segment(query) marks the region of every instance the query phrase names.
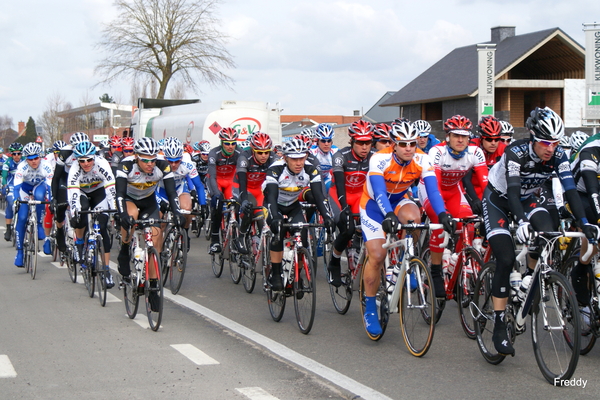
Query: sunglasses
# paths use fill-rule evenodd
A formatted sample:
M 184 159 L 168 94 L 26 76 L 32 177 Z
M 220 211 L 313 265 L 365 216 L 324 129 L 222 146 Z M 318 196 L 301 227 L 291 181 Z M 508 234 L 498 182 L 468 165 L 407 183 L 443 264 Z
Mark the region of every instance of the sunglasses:
M 367 146 L 372 144 L 372 142 L 370 141 L 355 141 L 355 144 L 359 146 Z
M 500 141 L 506 143 L 510 143 L 512 139 L 511 138 L 507 138 L 505 139 L 500 139 Z
M 543 140 L 538 139 L 534 137 L 535 141 L 539 143 L 543 146 L 545 147 L 558 146 L 559 142 L 558 140 L 553 141 Z
M 491 142 L 496 142 L 503 141 L 502 139 L 498 138 L 487 138 L 487 137 L 483 139 L 487 142 L 493 143 Z
M 147 164 L 152 163 L 156 163 L 157 159 L 155 158 L 150 159 L 144 158 L 139 157 L 139 160 L 142 161 L 142 162 Z
M 228 146 L 232 146 L 237 144 L 237 142 L 235 141 L 223 141 L 222 144 Z
M 411 147 L 415 147 L 417 146 L 417 142 L 415 141 L 411 141 L 413 142 L 399 142 L 396 144 L 402 148 Z
M 32 161 L 36 161 L 40 159 L 40 157 L 38 156 L 33 158 L 28 158 L 28 160 Z
M 261 155 L 269 154 L 272 151 L 268 150 L 254 150 L 255 153 Z
M 81 164 L 85 164 L 90 163 L 94 160 L 91 158 L 80 158 L 82 159 L 78 159 L 78 162 Z
M 23 154 L 20 152 L 14 152 L 10 154 L 13 156 L 20 156 Z
M 378 140 L 377 143 L 386 144 L 391 144 L 391 140 L 387 140 L 383 139 L 385 140 Z
M 132 153 L 135 151 L 132 149 L 123 149 L 123 151 L 122 149 L 123 153 Z
M 332 139 L 327 139 L 329 140 L 324 139 L 320 139 L 318 140 L 322 143 L 331 143 L 332 141 Z

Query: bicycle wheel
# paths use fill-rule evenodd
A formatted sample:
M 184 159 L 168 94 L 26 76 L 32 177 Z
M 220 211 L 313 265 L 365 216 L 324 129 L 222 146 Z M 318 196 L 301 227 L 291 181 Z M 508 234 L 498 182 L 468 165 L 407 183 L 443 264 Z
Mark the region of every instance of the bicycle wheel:
M 344 250 L 344 257 L 340 258 L 341 277 L 342 285 L 336 288 L 334 285 L 329 284 L 330 293 L 334 307 L 339 314 L 344 314 L 349 310 L 353 292 L 353 284 L 350 266 L 355 260 L 355 255 L 356 249 L 351 247 Z
M 433 291 L 429 285 L 432 281 L 429 270 L 425 265 L 421 259 L 415 257 L 410 260 L 407 270 L 399 281 L 401 283 L 400 292 L 400 325 L 404 341 L 411 354 L 417 357 L 420 357 L 426 354 L 430 347 L 433 339 L 435 324 L 431 317 L 435 312 L 435 299 Z
M 124 288 L 123 292 L 126 311 L 127 314 L 130 319 L 134 319 L 137 314 L 139 302 L 139 298 L 138 283 L 134 276 L 130 276 L 130 281 L 123 280 L 122 283 Z
M 251 249 L 250 254 L 241 257 L 242 277 L 242 282 L 245 289 L 247 293 L 252 293 L 255 286 L 256 276 L 255 253 L 258 249 L 254 249 L 254 243 L 258 243 L 259 238 L 253 239 L 256 237 L 248 234 L 244 237 L 246 237 L 246 248 Z
M 263 278 L 265 281 L 265 285 L 264 285 L 268 303 L 269 311 L 273 320 L 276 322 L 280 321 L 284 313 L 286 301 L 285 291 L 280 292 L 276 292 L 272 291 L 267 281 L 271 271 L 271 265 L 269 251 L 267 245 L 267 249 L 263 249 L 263 263 L 264 267 L 263 271 Z
M 470 309 L 473 314 L 475 322 L 475 333 L 478 346 L 485 360 L 494 365 L 501 363 L 506 357 L 498 353 L 495 349 L 492 339 L 493 332 L 495 324 L 495 316 L 492 298 L 492 283 L 496 267 L 495 262 L 487 262 L 484 266 L 478 278 L 474 293 L 473 302 Z
M 22 238 L 23 261 L 26 273 L 30 273 L 31 265 L 31 254 L 30 250 L 32 243 L 33 238 L 31 232 L 32 230 L 30 224 L 27 224 L 25 234 L 23 240 Z M 16 236 L 16 232 L 14 232 L 13 236 Z
M 171 256 L 168 269 L 169 273 L 170 289 L 172 294 L 177 294 L 180 290 L 185 272 L 187 261 L 188 236 L 185 229 L 178 229 L 178 233 L 172 244 L 171 251 Z
M 597 324 L 592 322 L 597 320 L 595 312 L 596 308 L 592 305 L 582 307 L 580 305 L 580 314 L 581 318 L 580 323 L 580 329 L 581 333 L 580 342 L 580 354 L 584 355 L 590 352 L 596 341 L 596 335 L 598 332 L 598 328 Z M 579 260 L 579 256 L 572 256 L 562 265 L 559 271 L 572 285 L 571 276 L 572 269 Z M 592 283 L 594 278 L 588 271 L 588 282 L 590 293 L 596 293 Z
M 555 271 L 550 271 L 540 276 L 540 285 L 532 306 L 533 310 L 531 319 L 533 347 L 536 360 L 543 375 L 550 384 L 561 385 L 561 380 L 570 380 L 577 366 L 580 346 L 580 329 L 579 325 L 580 317 L 576 299 L 570 284 L 563 275 Z
M 83 260 L 81 264 L 81 274 L 83 278 L 89 297 L 92 298 L 94 297 L 95 289 L 95 270 L 94 272 L 95 265 L 93 265 L 92 260 L 86 259 L 86 255 L 87 255 L 89 250 L 88 250 L 87 245 L 84 249 L 84 255 L 82 255 Z M 87 234 L 86 236 L 86 244 L 87 242 Z
M 474 340 L 476 337 L 473 317 L 470 311 L 470 304 L 473 299 L 473 295 L 477 280 L 477 276 L 481 270 L 482 265 L 482 261 L 478 252 L 472 248 L 468 248 L 464 250 L 464 257 L 456 286 L 456 292 L 459 314 L 461 325 L 467 337 Z
M 69 274 L 69 276 L 72 282 L 75 283 L 77 282 L 77 267 L 75 262 L 72 256 L 72 249 L 67 249 L 66 253 L 64 255 L 65 261 L 67 265 L 67 269 Z
M 29 258 L 29 272 L 32 279 L 35 279 L 37 271 L 37 265 L 38 239 L 36 229 L 32 228 L 30 235 L 29 250 L 28 248 Z
M 204 225 L 204 235 L 206 240 L 210 240 L 211 238 L 211 227 L 212 221 L 211 223 L 212 217 L 213 216 L 209 216 L 209 218 L 205 220 Z
M 428 242 L 426 242 L 420 250 L 421 259 L 427 267 L 431 270 L 431 254 Z M 445 308 L 446 303 L 445 299 L 436 298 L 435 301 L 436 308 L 435 313 L 435 323 L 438 323 L 442 315 Z
M 98 235 L 96 239 L 97 246 L 94 252 L 94 261 L 97 284 L 96 282 L 97 287 L 98 297 L 101 305 L 103 308 L 106 304 L 106 294 L 107 290 L 106 281 L 106 269 L 104 263 L 105 254 L 104 249 L 102 242 L 102 236 Z
M 228 246 L 230 276 L 234 284 L 239 284 L 242 277 L 242 270 L 240 260 L 240 254 L 236 251 L 231 251 L 234 247 L 233 241 L 237 238 L 238 233 L 236 228 L 230 228 L 230 235 L 226 245 Z
M 374 341 L 380 340 L 384 335 L 389 319 L 389 308 L 387 295 L 385 287 L 385 275 L 381 269 L 380 278 L 380 284 L 376 296 L 376 302 L 378 305 L 378 318 L 383 332 L 377 336 L 372 335 L 365 329 L 369 338 Z M 360 284 L 359 289 L 360 301 L 361 315 L 364 315 L 366 304 L 365 300 L 364 267 L 368 263 L 368 258 L 367 258 L 360 273 Z M 363 326 L 364 324 L 364 317 L 363 319 Z
M 153 331 L 157 331 L 159 328 L 162 320 L 164 295 L 162 281 L 160 278 L 161 265 L 160 267 L 160 258 L 157 251 L 154 247 L 147 248 L 146 271 L 150 268 L 151 259 L 154 263 L 155 272 L 158 278 L 155 280 L 145 279 L 144 291 L 146 302 L 146 310 L 150 327 Z
M 305 334 L 309 333 L 312 327 L 314 320 L 316 304 L 316 286 L 314 280 L 314 268 L 311 255 L 306 248 L 301 247 L 297 249 L 297 257 L 298 261 L 297 270 L 297 275 L 293 287 L 293 291 L 295 311 L 297 321 L 300 331 Z
M 171 226 L 168 231 L 165 237 L 162 248 L 162 252 L 160 253 L 162 270 L 161 271 L 161 277 L 163 286 L 166 286 L 168 279 L 170 275 L 169 269 L 171 264 L 171 260 L 173 256 L 173 245 L 176 229 L 174 226 Z

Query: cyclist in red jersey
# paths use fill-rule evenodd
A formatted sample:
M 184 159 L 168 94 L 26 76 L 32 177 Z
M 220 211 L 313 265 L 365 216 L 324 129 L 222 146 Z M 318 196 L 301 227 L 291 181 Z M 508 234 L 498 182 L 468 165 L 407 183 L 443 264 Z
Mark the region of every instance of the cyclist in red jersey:
M 471 140 L 471 144 L 480 147 L 483 151 L 485 157 L 488 170 L 499 161 L 502 156 L 507 145 L 502 139 L 502 127 L 499 120 L 492 116 L 483 116 L 480 120 L 478 126 L 478 130 L 480 137 Z M 487 185 L 483 185 L 477 180 L 473 180 L 473 184 L 478 198 L 482 199 L 483 193 Z M 469 173 L 470 179 L 473 175 Z
M 223 128 L 219 133 L 221 144 L 210 151 L 208 165 L 208 186 L 211 197 L 211 208 L 213 209 L 211 231 L 211 244 L 208 252 L 212 254 L 221 252 L 220 235 L 221 222 L 223 211 L 223 199 L 233 199 L 233 182 L 236 171 L 236 167 L 240 152 L 237 148 L 237 140 L 239 136 L 238 132 L 232 128 Z
M 339 229 L 339 233 L 333 244 L 332 257 L 328 266 L 328 282 L 337 287 L 342 285 L 341 277 L 340 258 L 349 241 L 353 237 L 355 230 L 354 218 L 351 214 L 358 214 L 363 188 L 369 168 L 369 161 L 372 154 L 373 126 L 369 121 L 359 120 L 351 124 L 348 129 L 348 134 L 351 138 L 350 145 L 338 151 L 333 157 L 333 173 L 335 185 L 332 189 L 331 197 L 340 210 L 337 225 Z
M 265 180 L 267 168 L 277 159 L 271 150 L 273 146 L 272 140 L 268 134 L 256 131 L 250 140 L 250 148 L 242 152 L 238 160 L 237 167 L 236 182 L 238 186 L 238 194 L 237 198 L 241 205 L 239 217 L 240 223 L 239 235 L 234 242 L 239 252 L 243 254 L 248 254 L 245 237 L 251 225 L 253 214 L 253 207 L 263 207 L 264 195 L 262 191 L 262 185 Z
M 474 198 L 471 206 L 464 195 L 465 187 L 469 187 L 468 192 L 474 193 L 471 181 L 463 179 L 469 171 L 473 170 L 476 177 L 483 185 L 487 185 L 487 176 L 488 172 L 485 162 L 485 156 L 480 148 L 469 144 L 472 124 L 467 117 L 456 115 L 445 121 L 444 128 L 446 135 L 446 141 L 435 146 L 430 150 L 429 155 L 435 168 L 436 175 L 440 191 L 446 207 L 451 215 L 458 218 L 462 218 L 481 213 L 481 200 Z M 443 250 L 440 246 L 443 240 L 440 236 L 442 230 L 433 230 L 431 236 L 430 244 L 431 258 L 431 271 L 436 293 L 436 297 L 445 298 L 444 280 L 442 274 L 442 260 Z M 419 185 L 419 197 L 428 216 L 432 222 L 438 223 L 438 213 L 434 211 L 426 190 L 422 181 Z

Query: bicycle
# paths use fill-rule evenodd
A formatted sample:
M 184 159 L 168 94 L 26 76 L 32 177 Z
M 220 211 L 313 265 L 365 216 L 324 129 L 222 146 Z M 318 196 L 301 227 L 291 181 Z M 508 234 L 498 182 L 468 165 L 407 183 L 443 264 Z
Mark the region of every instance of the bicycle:
M 254 289 L 256 280 L 256 271 L 262 269 L 256 267 L 261 266 L 261 231 L 260 226 L 265 228 L 263 207 L 253 207 L 253 217 L 249 232 L 245 236 L 246 244 L 246 248 L 250 249 L 250 254 L 240 254 L 240 263 L 242 271 L 242 283 L 247 293 L 252 293 Z M 265 227 L 270 231 L 269 226 Z M 260 214 L 255 213 L 260 212 Z
M 160 257 L 152 241 L 152 225 L 171 222 L 168 220 L 147 218 L 142 215 L 142 219 L 134 220 L 135 229 L 133 235 L 128 233 L 131 237 L 131 247 L 132 258 L 130 262 L 131 272 L 129 277 L 122 277 L 120 287 L 124 289 L 124 301 L 127 314 L 130 319 L 134 319 L 137 314 L 139 302 L 139 296 L 144 295 L 145 299 L 147 316 L 150 327 L 153 331 L 157 331 L 161 324 L 163 309 L 163 288 L 161 276 L 161 270 Z M 150 301 L 150 293 L 154 292 L 158 297 L 156 311 L 153 312 Z M 154 271 L 156 275 L 156 279 L 153 286 L 150 280 L 150 260 L 154 265 Z
M 383 332 L 376 336 L 367 333 L 370 339 L 375 341 L 380 340 L 385 332 L 389 319 L 390 314 L 398 312 L 400 317 L 400 323 L 404 341 L 410 353 L 415 356 L 420 357 L 426 354 L 432 343 L 435 326 L 435 295 L 432 285 L 432 279 L 429 269 L 422 260 L 414 255 L 415 248 L 414 244 L 413 231 L 427 229 L 434 230 L 443 228 L 443 224 L 417 224 L 409 221 L 409 224 L 400 224 L 397 230 L 402 230 L 406 233 L 403 239 L 398 239 L 396 234 L 388 234 L 383 248 L 387 250 L 385 261 L 385 271 L 391 271 L 390 280 L 386 279 L 386 275 L 383 268 L 380 273 L 380 286 L 376 295 L 376 301 L 378 305 L 378 317 Z M 364 274 L 365 268 L 361 268 L 360 283 L 361 314 L 364 315 L 366 309 Z
M 161 254 L 162 271 L 163 287 L 168 279 L 171 292 L 174 295 L 178 293 L 181 287 L 187 263 L 188 245 L 189 238 L 185 229 L 171 222 L 167 226 L 163 247 Z M 170 211 L 168 211 L 164 218 L 171 221 Z M 181 214 L 189 214 L 189 211 L 184 210 L 180 210 Z
M 26 272 L 30 274 L 31 278 L 35 279 L 37 271 L 37 259 L 39 248 L 39 244 L 37 228 L 38 228 L 37 217 L 37 212 L 33 206 L 50 203 L 48 201 L 44 201 L 29 199 L 31 200 L 18 200 L 18 204 L 26 204 L 29 206 L 25 233 L 23 240 L 23 259 Z
M 545 379 L 553 385 L 560 385 L 562 380 L 567 380 L 571 378 L 577 366 L 580 344 L 580 314 L 572 287 L 566 278 L 553 268 L 552 261 L 553 249 L 560 237 L 580 238 L 585 236 L 582 232 L 538 232 L 532 235 L 517 257 L 514 270 L 520 273 L 520 267 L 526 264 L 526 255 L 531 244 L 536 237 L 540 237 L 545 242 L 528 286 L 512 287 L 505 313 L 505 319 L 510 340 L 513 344 L 517 336 L 525 332 L 525 322 L 527 315 L 531 315 L 531 328 L 533 348 L 537 364 Z M 475 329 L 478 346 L 485 360 L 490 363 L 496 365 L 502 362 L 507 356 L 496 352 L 492 339 L 495 322 L 495 316 L 492 298 L 492 283 L 496 266 L 494 261 L 486 264 L 480 274 L 475 290 L 473 301 L 470 308 L 475 322 Z
M 236 218 L 235 207 L 236 201 L 232 199 L 224 200 L 224 206 L 223 217 L 221 221 L 220 237 L 221 249 L 220 253 L 211 255 L 211 263 L 213 272 L 217 278 L 221 276 L 225 260 L 229 261 L 231 279 L 236 284 L 240 283 L 242 272 L 237 259 L 238 255 L 237 251 L 232 246 L 232 242 L 237 236 L 237 232 L 238 226 Z
M 323 228 L 322 224 L 306 223 L 302 222 L 290 223 L 283 222 L 282 227 L 294 230 L 293 235 L 288 232 L 283 241 L 283 250 L 282 269 L 284 290 L 280 292 L 273 291 L 270 287 L 267 292 L 269 307 L 273 319 L 277 322 L 281 319 L 285 306 L 285 297 L 293 297 L 296 320 L 301 333 L 308 334 L 312 328 L 315 314 L 316 300 L 315 270 L 309 250 L 303 245 L 301 229 L 306 228 Z M 264 279 L 269 276 L 264 274 Z
M 352 214 L 352 218 L 354 218 L 356 222 L 354 235 L 349 241 L 340 260 L 340 269 L 342 285 L 337 287 L 329 283 L 330 293 L 334 307 L 338 313 L 343 315 L 347 312 L 350 306 L 353 294 L 354 287 L 354 283 L 365 261 L 366 253 L 363 243 L 362 230 L 360 224 L 359 214 Z M 325 265 L 329 265 L 328 261 Z M 330 250 L 329 254 L 333 253 Z
M 69 218 L 65 218 L 65 221 L 63 227 L 65 231 L 65 235 L 66 251 L 61 254 L 61 264 L 67 263 L 67 269 L 70 278 L 73 283 L 77 283 L 77 264 L 75 260 L 74 254 L 75 248 L 74 230 L 70 224 Z
M 454 299 L 458 305 L 458 311 L 461 325 L 467 337 L 475 340 L 475 330 L 472 316 L 469 310 L 469 306 L 472 300 L 477 277 L 484 264 L 480 253 L 473 246 L 473 239 L 475 235 L 475 225 L 483 222 L 481 217 L 475 215 L 463 218 L 453 218 L 461 227 L 450 240 L 451 245 L 447 246 L 444 251 L 448 251 L 452 256 L 444 267 L 444 280 L 446 295 L 446 299 L 436 299 L 436 308 L 435 323 L 439 321 L 444 310 L 446 301 Z M 423 260 L 429 261 L 430 250 L 427 246 L 423 251 Z
M 106 296 L 107 288 L 106 279 L 108 270 L 105 264 L 105 255 L 103 239 L 100 230 L 100 224 L 97 217 L 101 214 L 108 214 L 117 212 L 117 210 L 95 210 L 85 210 L 77 212 L 80 215 L 91 214 L 92 218 L 88 220 L 88 226 L 85 235 L 85 245 L 82 256 L 81 273 L 87 290 L 90 297 L 93 298 L 95 289 L 94 286 L 97 285 L 98 296 L 100 303 L 103 308 L 106 304 Z

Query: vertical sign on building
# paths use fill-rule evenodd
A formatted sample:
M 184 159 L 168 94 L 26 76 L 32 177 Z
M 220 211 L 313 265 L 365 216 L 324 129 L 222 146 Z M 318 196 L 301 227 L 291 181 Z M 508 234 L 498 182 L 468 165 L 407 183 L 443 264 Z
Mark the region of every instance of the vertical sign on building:
M 583 24 L 586 37 L 586 52 L 585 65 L 586 91 L 585 120 L 600 120 L 600 24 L 594 23 L 588 24 Z
M 477 44 L 478 58 L 478 120 L 485 115 L 494 115 L 495 63 L 495 44 Z

